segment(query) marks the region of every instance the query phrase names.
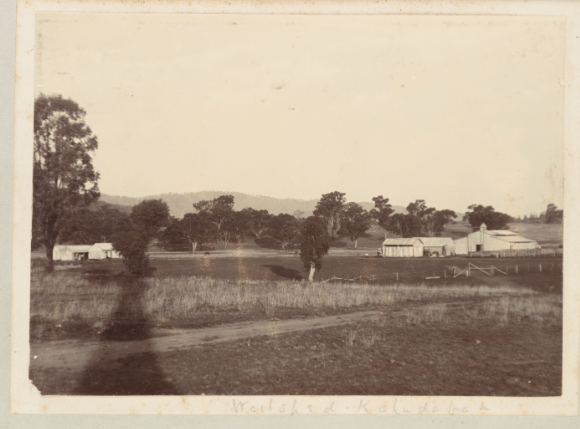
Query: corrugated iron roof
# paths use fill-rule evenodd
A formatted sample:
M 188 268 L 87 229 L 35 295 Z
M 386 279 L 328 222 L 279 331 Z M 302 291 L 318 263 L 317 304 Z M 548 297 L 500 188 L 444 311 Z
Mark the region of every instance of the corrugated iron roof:
M 66 247 L 70 248 L 68 249 L 74 252 L 79 252 L 81 253 L 88 252 L 91 246 L 92 245 L 70 245 Z
M 103 250 L 113 250 L 113 248 L 112 243 L 95 243 L 94 246 L 97 246 Z
M 85 253 L 89 251 L 90 247 L 93 247 L 90 245 L 55 245 L 53 250 L 62 251 L 68 251 L 81 253 Z
M 421 245 L 422 243 L 420 239 L 418 238 L 388 238 L 384 240 L 383 245 L 392 246 L 414 246 L 417 242 Z
M 534 240 L 525 238 L 517 235 L 512 235 L 514 236 L 494 236 L 494 238 L 512 243 L 535 243 L 536 241 Z
M 454 242 L 451 238 L 447 237 L 418 237 L 422 242 L 425 246 L 429 246 L 436 247 L 443 246 L 452 245 L 455 243 Z
M 487 230 L 486 233 L 487 233 L 494 236 L 517 236 L 517 234 L 511 231 L 507 230 Z

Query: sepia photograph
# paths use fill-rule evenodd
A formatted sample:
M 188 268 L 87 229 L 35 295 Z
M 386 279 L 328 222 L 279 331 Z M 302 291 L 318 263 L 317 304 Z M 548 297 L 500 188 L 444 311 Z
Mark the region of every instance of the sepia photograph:
M 566 20 L 563 16 L 111 13 L 36 12 L 34 16 L 33 87 L 29 89 L 30 183 L 28 230 L 29 274 L 27 329 L 29 388 L 41 397 L 222 397 L 230 412 L 242 413 L 272 404 L 272 397 L 388 397 L 384 412 L 468 414 L 492 410 L 484 398 L 559 398 L 563 396 L 565 231 L 565 102 Z M 480 397 L 471 408 L 427 402 L 417 408 L 397 408 L 397 397 Z M 286 398 L 285 412 L 301 411 Z M 335 411 L 333 401 L 317 412 Z

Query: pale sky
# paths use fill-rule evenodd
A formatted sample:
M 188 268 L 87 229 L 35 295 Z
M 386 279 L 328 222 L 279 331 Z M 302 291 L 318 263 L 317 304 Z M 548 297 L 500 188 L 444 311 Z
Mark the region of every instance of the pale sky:
M 115 195 L 134 196 L 214 190 L 286 198 L 315 199 L 331 191 L 346 192 L 349 201 L 368 201 L 381 194 L 400 206 L 421 198 L 430 206 L 464 212 L 470 203 L 489 205 L 515 216 L 543 211 L 548 202 L 563 206 L 564 18 L 555 17 L 377 16 L 66 14 L 41 14 L 37 16 L 36 93 L 59 94 L 72 99 L 87 111 L 86 121 L 100 141 L 93 163 L 101 175 L 100 192 Z

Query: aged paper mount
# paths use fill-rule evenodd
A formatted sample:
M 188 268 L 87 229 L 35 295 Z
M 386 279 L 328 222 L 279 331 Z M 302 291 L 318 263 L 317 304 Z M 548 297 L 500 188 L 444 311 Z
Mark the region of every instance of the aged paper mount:
M 15 142 L 12 313 L 10 407 L 12 413 L 38 413 L 61 414 L 77 413 L 128 414 L 421 414 L 448 415 L 574 415 L 578 413 L 578 341 L 580 330 L 578 283 L 580 276 L 580 247 L 577 243 L 580 227 L 577 216 L 571 215 L 565 218 L 565 239 L 563 369 L 562 396 L 545 398 L 499 397 L 394 397 L 350 396 L 320 397 L 298 396 L 248 397 L 209 396 L 85 397 L 41 396 L 28 377 L 28 364 L 30 357 L 29 333 L 31 192 L 32 188 L 32 125 L 34 90 L 35 22 L 37 13 L 185 13 L 208 14 L 280 14 L 403 15 L 422 14 L 433 15 L 552 16 L 565 20 L 566 29 L 565 96 L 565 213 L 580 213 L 580 129 L 580 79 L 580 4 L 573 2 L 395 2 L 376 3 L 356 2 L 303 2 L 270 3 L 248 2 L 148 3 L 112 1 L 65 2 L 37 1 L 19 1 L 17 13 L 16 103 L 16 133 Z

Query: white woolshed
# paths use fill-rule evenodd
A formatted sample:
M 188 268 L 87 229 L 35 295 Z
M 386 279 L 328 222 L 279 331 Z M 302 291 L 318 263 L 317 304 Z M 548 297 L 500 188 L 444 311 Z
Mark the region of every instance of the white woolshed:
M 382 254 L 383 257 L 423 257 L 423 244 L 420 238 L 388 238 L 383 241 Z
M 96 243 L 90 247 L 89 252 L 89 256 L 88 254 L 89 259 L 94 259 L 98 260 L 107 259 L 116 259 L 120 258 L 119 252 L 114 250 L 111 243 Z
M 53 249 L 53 260 L 58 261 L 69 261 L 85 259 L 89 258 L 89 249 L 92 247 L 89 245 L 55 245 Z
M 440 256 L 446 256 L 450 255 L 455 252 L 455 244 L 452 238 L 446 237 L 420 237 L 419 239 L 421 240 L 424 246 L 424 251 L 428 251 L 432 254 L 436 253 Z
M 509 230 L 487 230 L 486 224 L 482 224 L 479 231 L 475 231 L 460 239 L 455 240 L 455 253 L 459 255 L 467 254 L 471 252 L 490 251 L 515 250 L 529 250 L 538 249 L 541 247 L 535 240 L 524 238 Z

